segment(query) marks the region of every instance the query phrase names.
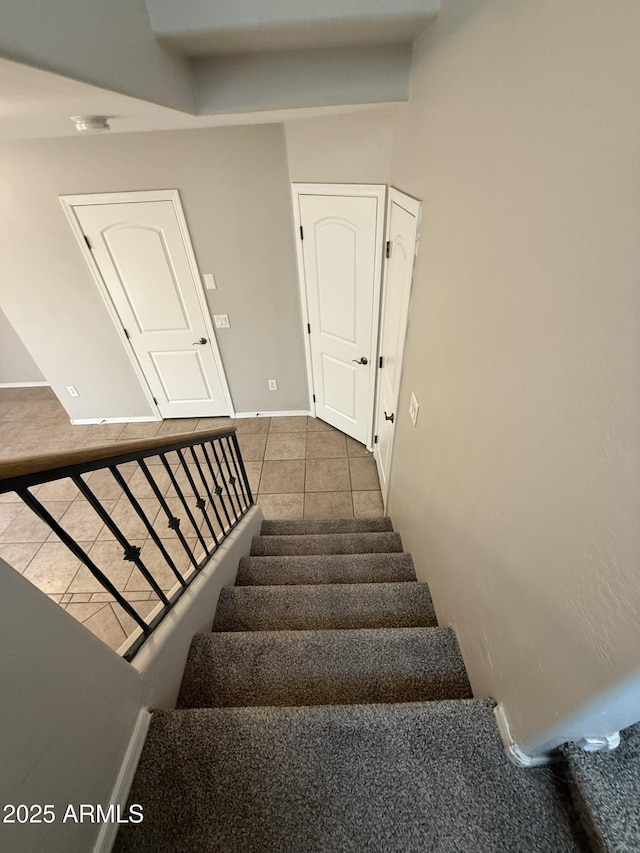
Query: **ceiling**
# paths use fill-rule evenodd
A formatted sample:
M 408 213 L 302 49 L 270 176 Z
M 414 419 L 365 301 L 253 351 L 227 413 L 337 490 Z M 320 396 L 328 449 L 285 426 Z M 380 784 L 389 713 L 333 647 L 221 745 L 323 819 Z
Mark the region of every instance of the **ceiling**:
M 375 108 L 382 105 L 349 105 L 215 115 L 192 115 L 126 96 L 12 61 L 0 58 L 0 140 L 7 141 L 20 139 L 61 137 L 77 135 L 70 117 L 77 115 L 102 115 L 110 117 L 111 131 L 116 133 L 190 129 L 236 124 L 267 123 Z
M 237 124 L 274 122 L 385 106 L 408 100 L 413 40 L 437 16 L 440 0 L 322 0 L 166 0 L 64 0 L 52 5 L 38 0 L 3 0 L 3 23 L 0 29 L 0 140 L 73 136 L 76 132 L 70 116 L 99 115 L 108 117 L 113 133 L 187 129 Z

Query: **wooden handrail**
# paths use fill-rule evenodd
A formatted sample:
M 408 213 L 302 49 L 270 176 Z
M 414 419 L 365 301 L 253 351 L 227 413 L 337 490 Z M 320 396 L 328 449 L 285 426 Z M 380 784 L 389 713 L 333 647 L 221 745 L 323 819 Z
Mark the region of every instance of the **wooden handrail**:
M 6 461 L 0 463 L 0 480 L 8 479 L 97 461 L 150 450 L 160 450 L 165 447 L 172 447 L 183 442 L 187 446 L 192 442 L 197 443 L 236 432 L 236 426 L 226 427 L 129 441 L 78 449 L 22 457 Z

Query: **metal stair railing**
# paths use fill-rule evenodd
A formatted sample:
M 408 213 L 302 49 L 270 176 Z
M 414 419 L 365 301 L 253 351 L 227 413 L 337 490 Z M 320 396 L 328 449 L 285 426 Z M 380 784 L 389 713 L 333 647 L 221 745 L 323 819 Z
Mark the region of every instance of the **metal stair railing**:
M 167 436 L 24 458 L 0 463 L 0 494 L 14 491 L 69 549 L 137 626 L 122 656 L 130 662 L 144 643 L 175 605 L 180 597 L 254 503 L 253 496 L 234 427 Z M 118 588 L 113 577 L 114 565 L 100 565 L 65 527 L 37 496 L 38 486 L 60 480 L 71 481 L 77 490 L 75 500 L 84 501 L 104 525 L 100 538 L 115 540 L 122 549 L 122 559 L 133 564 L 158 600 L 158 605 L 147 618 L 143 618 L 124 590 Z M 98 471 L 108 472 L 109 499 L 102 498 L 96 493 L 104 489 L 92 487 L 91 474 Z M 132 520 L 145 538 L 144 548 L 132 541 L 142 537 L 131 534 Z M 118 521 L 114 516 L 114 497 L 118 507 Z

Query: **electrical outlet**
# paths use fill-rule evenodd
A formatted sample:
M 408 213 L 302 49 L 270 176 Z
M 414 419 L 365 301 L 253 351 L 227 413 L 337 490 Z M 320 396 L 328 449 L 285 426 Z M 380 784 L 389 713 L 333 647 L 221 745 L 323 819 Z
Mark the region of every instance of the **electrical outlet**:
M 68 392 L 71 397 L 79 397 L 79 393 L 75 387 L 76 386 L 66 386 L 66 388 Z
M 417 422 L 418 413 L 419 409 L 419 405 L 414 393 L 412 392 L 411 394 L 409 410 L 410 417 L 415 428 Z
M 276 391 L 278 390 L 277 381 L 274 379 L 269 379 L 268 382 L 268 389 L 271 391 Z
M 214 323 L 217 328 L 230 328 L 230 325 L 228 315 L 223 314 L 221 315 L 214 315 Z

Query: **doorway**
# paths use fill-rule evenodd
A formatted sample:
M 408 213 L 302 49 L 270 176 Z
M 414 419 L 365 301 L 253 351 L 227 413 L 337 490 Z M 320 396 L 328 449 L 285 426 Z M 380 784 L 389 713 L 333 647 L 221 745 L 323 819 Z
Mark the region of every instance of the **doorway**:
M 233 406 L 178 191 L 171 190 L 60 197 L 62 204 L 152 408 L 162 418 L 208 417 L 233 415 Z
M 383 250 L 385 187 L 377 185 L 340 185 L 294 184 L 293 191 L 302 305 L 305 325 L 307 365 L 311 392 L 310 408 L 313 414 L 370 448 L 372 444 L 381 275 Z

